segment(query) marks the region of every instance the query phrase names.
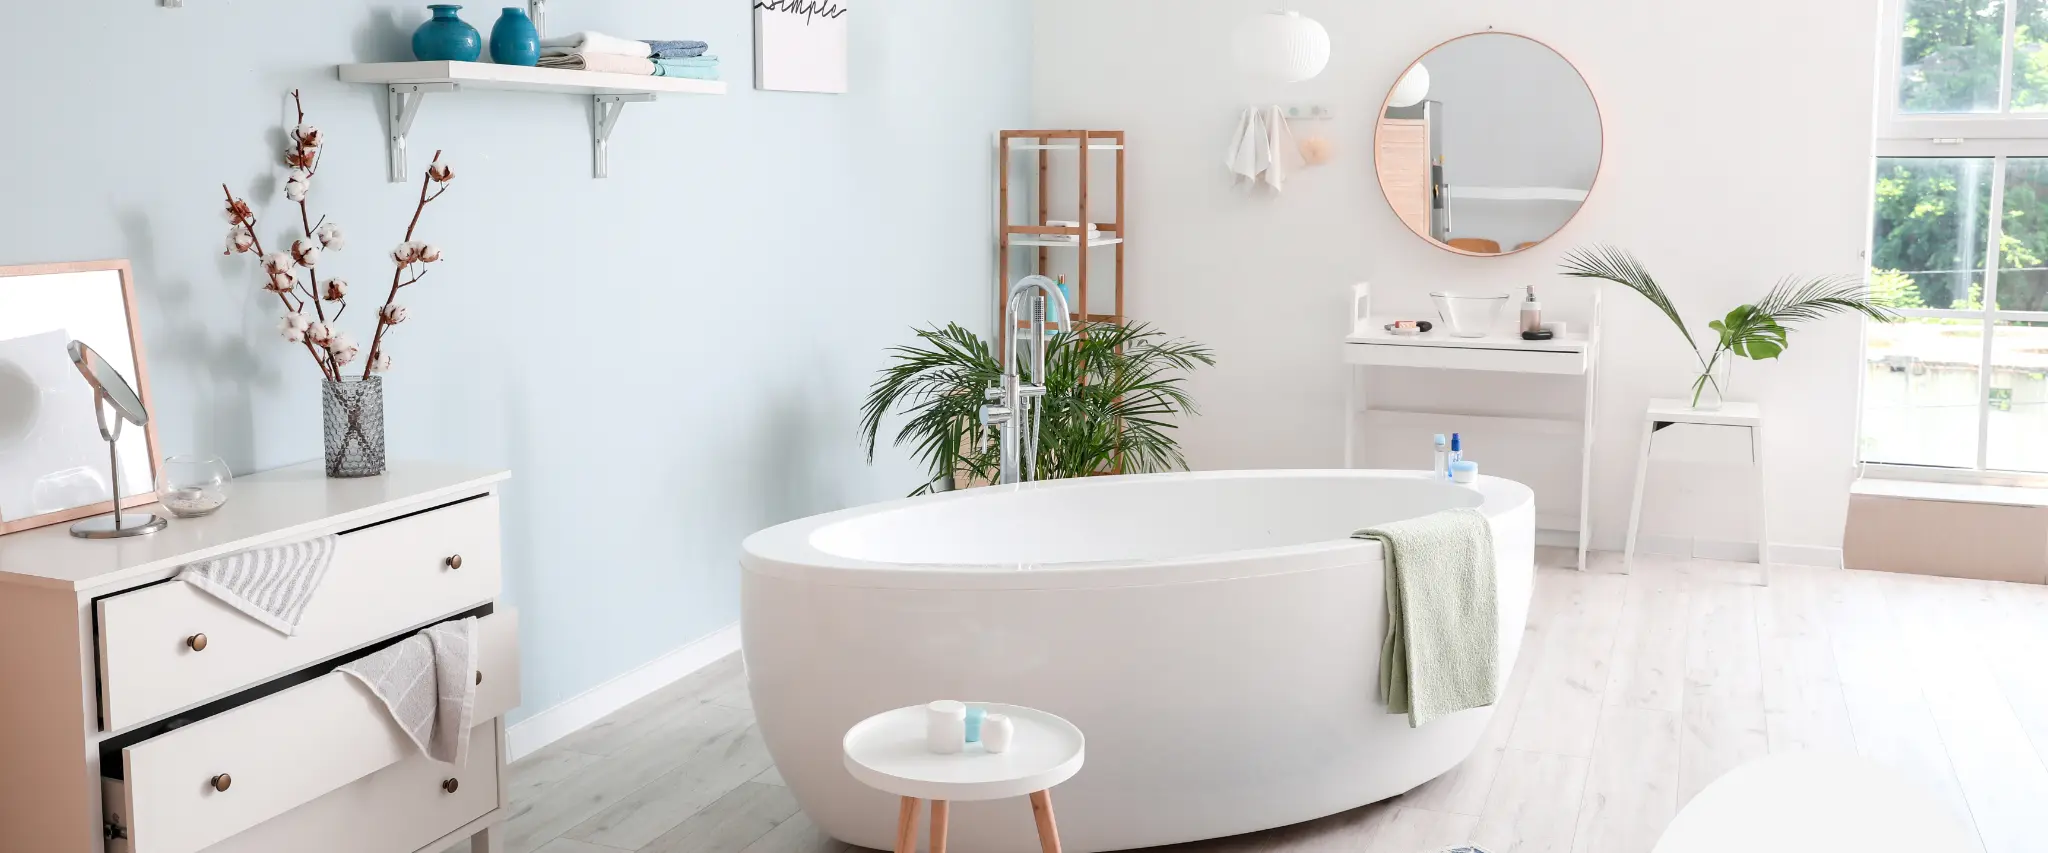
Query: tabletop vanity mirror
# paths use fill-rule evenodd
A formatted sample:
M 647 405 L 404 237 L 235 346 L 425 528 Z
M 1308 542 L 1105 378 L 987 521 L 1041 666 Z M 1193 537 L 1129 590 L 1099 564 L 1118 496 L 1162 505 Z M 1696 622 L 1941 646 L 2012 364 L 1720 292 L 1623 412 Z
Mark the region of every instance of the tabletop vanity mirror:
M 0 535 L 112 512 L 109 452 L 96 415 L 96 393 L 70 355 L 70 344 L 77 340 L 98 356 L 97 368 L 123 378 L 141 412 L 150 409 L 150 399 L 142 345 L 136 328 L 130 270 L 126 261 L 99 261 L 0 268 Z M 156 446 L 154 422 L 123 432 L 112 450 L 125 508 L 154 502 Z
M 1597 103 L 1584 78 L 1568 60 L 1540 41 L 1510 33 L 1484 32 L 1462 36 L 1436 46 L 1407 67 L 1384 100 L 1375 131 L 1376 170 L 1380 186 L 1394 213 L 1409 230 L 1440 248 L 1474 257 L 1511 254 L 1538 244 L 1562 229 L 1584 204 L 1598 174 L 1603 153 L 1603 129 Z

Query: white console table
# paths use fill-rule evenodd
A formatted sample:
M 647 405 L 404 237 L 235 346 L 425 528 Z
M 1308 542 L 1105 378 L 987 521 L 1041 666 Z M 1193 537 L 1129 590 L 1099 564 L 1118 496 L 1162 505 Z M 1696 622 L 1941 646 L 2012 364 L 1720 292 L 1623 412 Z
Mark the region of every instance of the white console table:
M 1441 411 L 1424 413 L 1486 420 L 1505 425 L 1545 426 L 1558 422 L 1577 429 L 1581 436 L 1579 504 L 1576 529 L 1577 568 L 1584 571 L 1590 542 L 1590 480 L 1594 427 L 1600 317 L 1599 294 L 1595 292 L 1589 331 L 1576 331 L 1549 341 L 1525 341 L 1508 325 L 1479 338 L 1453 337 L 1440 321 L 1431 331 L 1416 335 L 1397 335 L 1383 329 L 1394 318 L 1372 316 L 1369 286 L 1361 283 L 1354 288 L 1352 303 L 1352 331 L 1343 345 L 1343 360 L 1348 365 L 1344 465 L 1355 468 L 1360 427 L 1369 409 L 1371 396 L 1356 374 L 1365 367 L 1395 367 L 1574 376 L 1582 378 L 1584 404 L 1577 423 L 1560 422 L 1553 418 L 1516 418 Z M 1516 319 L 1512 310 L 1504 312 L 1507 322 Z

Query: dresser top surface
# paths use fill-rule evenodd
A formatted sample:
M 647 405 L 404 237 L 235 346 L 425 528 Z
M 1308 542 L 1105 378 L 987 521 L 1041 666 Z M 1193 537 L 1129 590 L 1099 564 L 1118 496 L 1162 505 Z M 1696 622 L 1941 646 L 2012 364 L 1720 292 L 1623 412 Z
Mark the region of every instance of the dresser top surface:
M 95 589 L 293 535 L 313 535 L 340 525 L 377 519 L 484 492 L 511 475 L 508 471 L 482 467 L 420 462 L 393 463 L 383 476 L 353 479 L 329 479 L 318 461 L 236 478 L 230 487 L 230 501 L 214 515 L 193 519 L 172 519 L 169 527 L 155 534 L 126 540 L 88 540 L 71 537 L 66 523 L 0 536 L 0 588 L 12 584 L 69 590 Z M 168 514 L 161 506 L 153 504 L 126 511 Z

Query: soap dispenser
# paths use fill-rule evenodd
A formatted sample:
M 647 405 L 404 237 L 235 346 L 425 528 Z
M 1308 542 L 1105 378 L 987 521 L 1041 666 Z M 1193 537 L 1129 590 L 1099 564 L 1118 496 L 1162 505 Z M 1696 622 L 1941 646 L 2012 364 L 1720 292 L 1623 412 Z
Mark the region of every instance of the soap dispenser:
M 1542 307 L 1535 294 L 1533 285 L 1528 285 L 1527 290 L 1527 297 L 1520 310 L 1519 321 L 1519 329 L 1525 339 L 1543 331 L 1542 318 Z

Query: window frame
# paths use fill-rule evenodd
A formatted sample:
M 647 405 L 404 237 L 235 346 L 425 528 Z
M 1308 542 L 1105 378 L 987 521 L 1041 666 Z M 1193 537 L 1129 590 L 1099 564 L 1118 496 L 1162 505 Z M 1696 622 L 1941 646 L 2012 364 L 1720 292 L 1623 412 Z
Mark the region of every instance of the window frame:
M 1862 476 L 1941 482 L 2048 487 L 2048 472 L 2009 471 L 1989 468 L 1989 437 L 1996 326 L 2002 321 L 2048 322 L 2048 311 L 2017 311 L 1996 309 L 2008 160 L 2048 158 L 2048 110 L 2013 113 L 2011 107 L 2019 0 L 2002 0 L 2005 15 L 1999 77 L 1999 113 L 1905 113 L 1900 104 L 1906 9 L 1910 0 L 1883 0 L 1878 95 L 1880 102 L 1874 132 L 1870 219 L 1874 225 L 1875 172 L 1878 161 L 1895 158 L 1977 158 L 1991 161 L 1989 215 L 1985 224 L 1982 309 L 1899 309 L 1904 317 L 1980 320 L 1984 339 L 1978 374 L 1976 456 L 1972 469 L 1863 461 L 1862 440 L 1866 426 L 1863 402 L 1867 371 L 1859 377 L 1857 449 L 1858 465 Z M 1860 346 L 1868 353 L 1868 322 Z M 1867 263 L 1873 246 L 1867 243 L 1863 256 Z M 1873 227 L 1866 229 L 1866 239 L 1875 239 Z

